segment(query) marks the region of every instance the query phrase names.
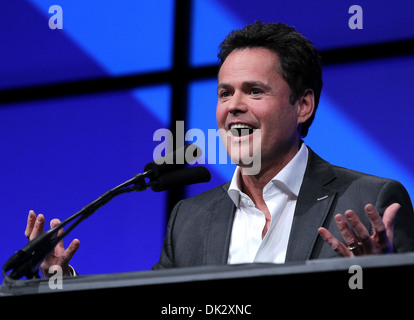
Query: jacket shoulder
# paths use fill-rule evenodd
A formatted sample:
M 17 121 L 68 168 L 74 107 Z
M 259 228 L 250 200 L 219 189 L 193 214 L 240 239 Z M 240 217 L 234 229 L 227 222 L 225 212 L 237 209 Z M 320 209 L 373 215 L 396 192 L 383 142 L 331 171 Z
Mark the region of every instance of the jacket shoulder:
M 338 180 L 343 183 L 355 181 L 365 181 L 371 184 L 382 184 L 391 183 L 400 184 L 398 181 L 391 179 L 381 177 L 366 173 L 335 165 L 332 164 L 318 156 L 315 152 L 309 148 L 309 158 L 308 169 L 310 170 L 309 174 L 314 178 L 321 175 L 330 177 L 328 182 L 331 182 L 333 180 Z
M 378 206 L 383 210 L 392 203 L 398 202 L 412 212 L 412 207 L 411 200 L 404 186 L 398 181 L 369 174 L 334 165 L 322 159 L 311 150 L 308 165 L 308 174 L 304 176 L 308 182 L 308 188 L 316 181 L 328 189 L 337 193 L 337 206 L 343 200 L 346 206 L 353 205 L 353 209 L 359 208 L 363 211 L 364 206 L 368 203 Z M 338 209 L 343 210 L 351 209 L 348 207 Z

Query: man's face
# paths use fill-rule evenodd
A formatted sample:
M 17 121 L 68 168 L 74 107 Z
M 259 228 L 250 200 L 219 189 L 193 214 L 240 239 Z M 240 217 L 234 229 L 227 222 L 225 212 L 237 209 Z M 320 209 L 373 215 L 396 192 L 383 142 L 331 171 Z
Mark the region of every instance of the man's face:
M 231 154 L 231 147 L 240 146 L 239 160 L 235 155 L 230 155 L 234 163 L 239 163 L 244 156 L 252 153 L 252 142 L 255 134 L 261 133 L 261 165 L 264 170 L 276 164 L 285 165 L 293 156 L 297 152 L 300 135 L 298 127 L 298 104 L 291 105 L 289 100 L 290 92 L 289 86 L 280 73 L 281 68 L 277 54 L 265 48 L 247 48 L 233 51 L 225 60 L 218 74 L 218 86 L 217 90 L 218 98 L 216 116 L 219 130 L 226 133 L 222 137 L 228 153 Z M 245 128 L 246 135 L 239 136 L 241 128 Z

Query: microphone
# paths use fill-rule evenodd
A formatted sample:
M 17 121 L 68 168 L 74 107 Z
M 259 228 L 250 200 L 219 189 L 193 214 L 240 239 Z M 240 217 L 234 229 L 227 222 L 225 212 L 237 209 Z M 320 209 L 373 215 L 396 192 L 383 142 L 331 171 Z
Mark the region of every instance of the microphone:
M 29 278 L 38 277 L 38 269 L 41 263 L 48 253 L 53 250 L 53 249 L 61 239 L 60 237 L 56 237 L 57 232 L 61 229 L 56 227 L 43 233 L 29 243 L 23 248 L 18 251 L 4 264 L 3 269 L 4 271 L 13 269 L 8 276 L 12 279 L 18 279 L 25 275 Z
M 200 148 L 194 144 L 189 144 L 177 149 L 163 157 L 157 159 L 145 165 L 144 170 L 152 178 L 156 178 L 174 170 L 180 169 L 183 165 L 188 164 L 201 156 L 202 152 Z
M 154 183 L 150 183 L 151 189 L 156 192 L 164 191 L 170 189 L 174 187 L 187 185 L 210 181 L 211 175 L 208 169 L 201 166 L 191 167 L 178 170 L 167 173 L 157 179 Z
M 36 276 L 40 265 L 43 260 L 55 247 L 59 242 L 81 222 L 90 216 L 98 209 L 118 195 L 134 191 L 143 191 L 150 187 L 153 191 L 158 192 L 180 186 L 210 181 L 211 175 L 207 168 L 200 166 L 180 169 L 180 164 L 177 163 L 177 156 L 185 155 L 183 165 L 188 163 L 196 159 L 201 156 L 201 149 L 192 143 L 146 165 L 145 170 L 146 172 L 138 174 L 129 180 L 110 190 L 55 227 L 43 233 L 9 258 L 3 266 L 3 274 L 6 282 L 25 276 L 29 278 Z M 73 222 L 65 230 L 58 233 L 62 228 L 70 223 Z M 150 178 L 150 182 L 145 181 L 145 178 Z M 11 270 L 9 276 L 6 272 Z

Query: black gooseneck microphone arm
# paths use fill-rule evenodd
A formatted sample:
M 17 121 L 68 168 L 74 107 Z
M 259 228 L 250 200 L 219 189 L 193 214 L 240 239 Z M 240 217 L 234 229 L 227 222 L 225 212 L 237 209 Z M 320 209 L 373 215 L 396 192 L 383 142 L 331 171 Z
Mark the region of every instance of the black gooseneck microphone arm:
M 169 165 L 162 175 L 152 169 L 146 171 L 137 175 L 125 182 L 105 193 L 94 201 L 85 206 L 78 212 L 63 221 L 53 228 L 43 233 L 29 243 L 23 248 L 15 253 L 3 266 L 3 273 L 5 282 L 19 279 L 25 276 L 30 279 L 36 277 L 40 265 L 44 259 L 64 237 L 68 235 L 77 225 L 90 216 L 98 209 L 106 204 L 116 196 L 134 191 L 143 191 L 149 188 L 156 192 L 165 190 L 178 185 L 186 185 L 209 181 L 211 177 L 209 171 L 204 167 L 193 167 L 176 170 L 179 168 Z M 72 222 L 74 222 L 64 230 L 59 233 L 60 230 Z M 147 183 L 145 178 L 150 179 Z M 11 273 L 7 274 L 8 270 Z
M 101 207 L 106 204 L 115 197 L 121 194 L 134 191 L 142 191 L 148 188 L 145 179 L 147 173 L 136 175 L 131 179 L 105 193 L 94 201 L 90 203 L 79 211 L 63 221 L 53 228 L 43 233 L 29 243 L 23 248 L 17 252 L 4 264 L 3 269 L 4 279 L 19 279 L 24 276 L 28 278 L 36 277 L 40 265 L 43 260 L 55 247 L 60 241 L 72 231 L 75 227 Z M 59 231 L 73 221 L 75 221 L 59 234 Z M 12 270 L 9 275 L 5 275 L 8 270 Z

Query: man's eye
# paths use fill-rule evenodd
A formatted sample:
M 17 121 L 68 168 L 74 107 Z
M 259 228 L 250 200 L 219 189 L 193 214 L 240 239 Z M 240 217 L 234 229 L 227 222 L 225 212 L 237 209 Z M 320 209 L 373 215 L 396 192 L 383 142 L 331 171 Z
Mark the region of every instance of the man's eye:
M 263 90 L 257 88 L 253 88 L 252 90 L 251 88 L 251 94 L 254 95 L 258 95 L 263 93 Z
M 220 91 L 219 97 L 223 98 L 228 97 L 230 96 L 230 92 L 226 91 L 222 91 L 221 93 Z

